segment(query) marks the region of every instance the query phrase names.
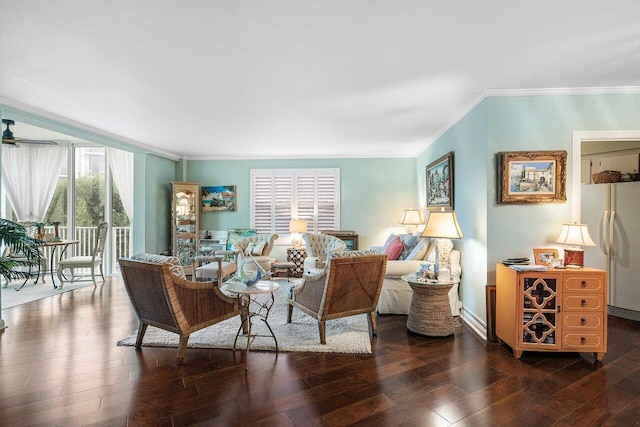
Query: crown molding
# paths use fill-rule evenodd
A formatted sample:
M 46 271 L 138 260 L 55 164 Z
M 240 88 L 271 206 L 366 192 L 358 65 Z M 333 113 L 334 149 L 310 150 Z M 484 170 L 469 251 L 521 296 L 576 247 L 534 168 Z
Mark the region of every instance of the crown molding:
M 131 151 L 134 148 L 148 153 L 153 154 L 173 160 L 178 160 L 180 157 L 174 153 L 167 152 L 125 137 L 113 134 L 55 114 L 47 111 L 41 110 L 31 106 L 19 103 L 9 99 L 0 97 L 0 110 L 4 110 L 10 112 L 15 115 L 18 120 L 27 122 L 56 132 L 69 134 L 69 135 L 90 141 L 98 142 L 107 146 Z
M 487 97 L 485 92 L 481 92 L 480 94 L 469 103 L 461 110 L 444 126 L 432 137 L 423 145 L 421 146 L 415 154 L 415 158 L 416 157 L 443 135 L 456 124 L 461 120 L 482 102 Z
M 594 87 L 572 88 L 548 88 L 526 89 L 512 89 L 490 90 L 483 91 L 486 97 L 520 96 L 541 96 L 574 95 L 590 95 L 613 94 L 627 94 L 640 93 L 640 86 L 623 86 L 621 87 Z
M 516 89 L 486 90 L 482 92 L 459 112 L 440 130 L 423 145 L 420 147 L 415 155 L 416 157 L 454 126 L 468 114 L 485 99 L 491 97 L 524 96 L 546 96 L 569 95 L 591 95 L 614 94 L 635 94 L 640 93 L 640 86 L 624 86 L 620 87 L 596 87 L 574 88 L 549 88 L 527 89 Z

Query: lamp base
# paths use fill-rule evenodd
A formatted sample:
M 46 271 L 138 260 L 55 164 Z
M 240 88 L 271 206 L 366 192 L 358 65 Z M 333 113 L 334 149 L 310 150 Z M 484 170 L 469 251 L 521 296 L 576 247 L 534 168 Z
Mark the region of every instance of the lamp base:
M 438 280 L 449 281 L 450 279 L 451 254 L 453 247 L 453 243 L 451 240 L 443 238 L 436 238 L 437 245 L 436 250 L 436 259 L 438 271 L 436 273 Z
M 584 265 L 584 250 L 580 248 L 571 248 L 564 250 L 564 266 L 572 268 L 582 268 Z

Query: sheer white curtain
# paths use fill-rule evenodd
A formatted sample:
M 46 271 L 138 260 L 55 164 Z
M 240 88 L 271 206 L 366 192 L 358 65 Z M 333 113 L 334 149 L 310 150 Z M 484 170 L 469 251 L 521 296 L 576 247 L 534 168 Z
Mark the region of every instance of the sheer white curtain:
M 127 151 L 106 147 L 107 161 L 112 173 L 113 180 L 119 193 L 124 209 L 130 221 L 132 221 L 133 207 L 133 169 L 134 158 L 133 153 Z
M 2 156 L 2 173 L 3 185 L 6 191 L 8 200 L 19 221 L 25 221 L 42 222 L 54 194 L 59 178 L 60 172 L 66 160 L 67 147 L 29 144 L 24 144 L 17 148 L 3 149 Z

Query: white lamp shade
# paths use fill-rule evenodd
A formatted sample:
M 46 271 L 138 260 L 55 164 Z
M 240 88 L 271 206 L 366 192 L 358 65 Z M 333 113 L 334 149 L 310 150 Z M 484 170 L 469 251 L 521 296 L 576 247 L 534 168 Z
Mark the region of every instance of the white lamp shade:
M 576 223 L 572 224 L 563 224 L 561 232 L 559 236 L 556 240 L 556 243 L 577 246 L 594 246 L 596 245 L 590 237 L 586 224 L 579 224 Z
M 407 225 L 420 225 L 424 223 L 421 216 L 419 211 L 414 209 L 406 209 L 400 222 L 400 224 Z
M 441 211 L 437 212 L 431 212 L 428 218 L 426 226 L 421 235 L 423 237 L 458 239 L 462 238 L 463 236 L 459 226 L 455 212 L 451 211 Z
M 295 219 L 291 219 L 289 225 L 289 231 L 295 233 L 303 233 L 307 231 L 307 221 L 305 220 Z

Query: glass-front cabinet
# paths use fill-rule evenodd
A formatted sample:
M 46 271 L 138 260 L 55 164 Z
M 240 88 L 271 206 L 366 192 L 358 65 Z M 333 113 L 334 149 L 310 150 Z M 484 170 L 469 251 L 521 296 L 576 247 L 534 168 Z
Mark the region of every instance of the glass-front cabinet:
M 199 183 L 187 182 L 172 182 L 172 252 L 180 261 L 186 275 L 192 275 L 192 261 L 198 252 L 198 246 L 200 194 L 200 187 Z
M 552 269 L 546 271 L 520 271 L 498 263 L 496 267 L 496 334 L 499 342 L 508 344 L 517 358 L 521 357 L 523 351 L 574 352 L 592 352 L 596 360 L 602 360 L 607 350 L 607 277 L 605 271 L 586 267 L 575 269 Z
M 558 276 L 552 276 L 540 275 L 536 277 L 530 277 L 524 276 L 522 279 L 523 284 L 522 325 L 522 343 L 526 344 L 530 343 L 535 344 L 556 346 L 556 337 L 558 313 L 557 294 L 558 296 Z

